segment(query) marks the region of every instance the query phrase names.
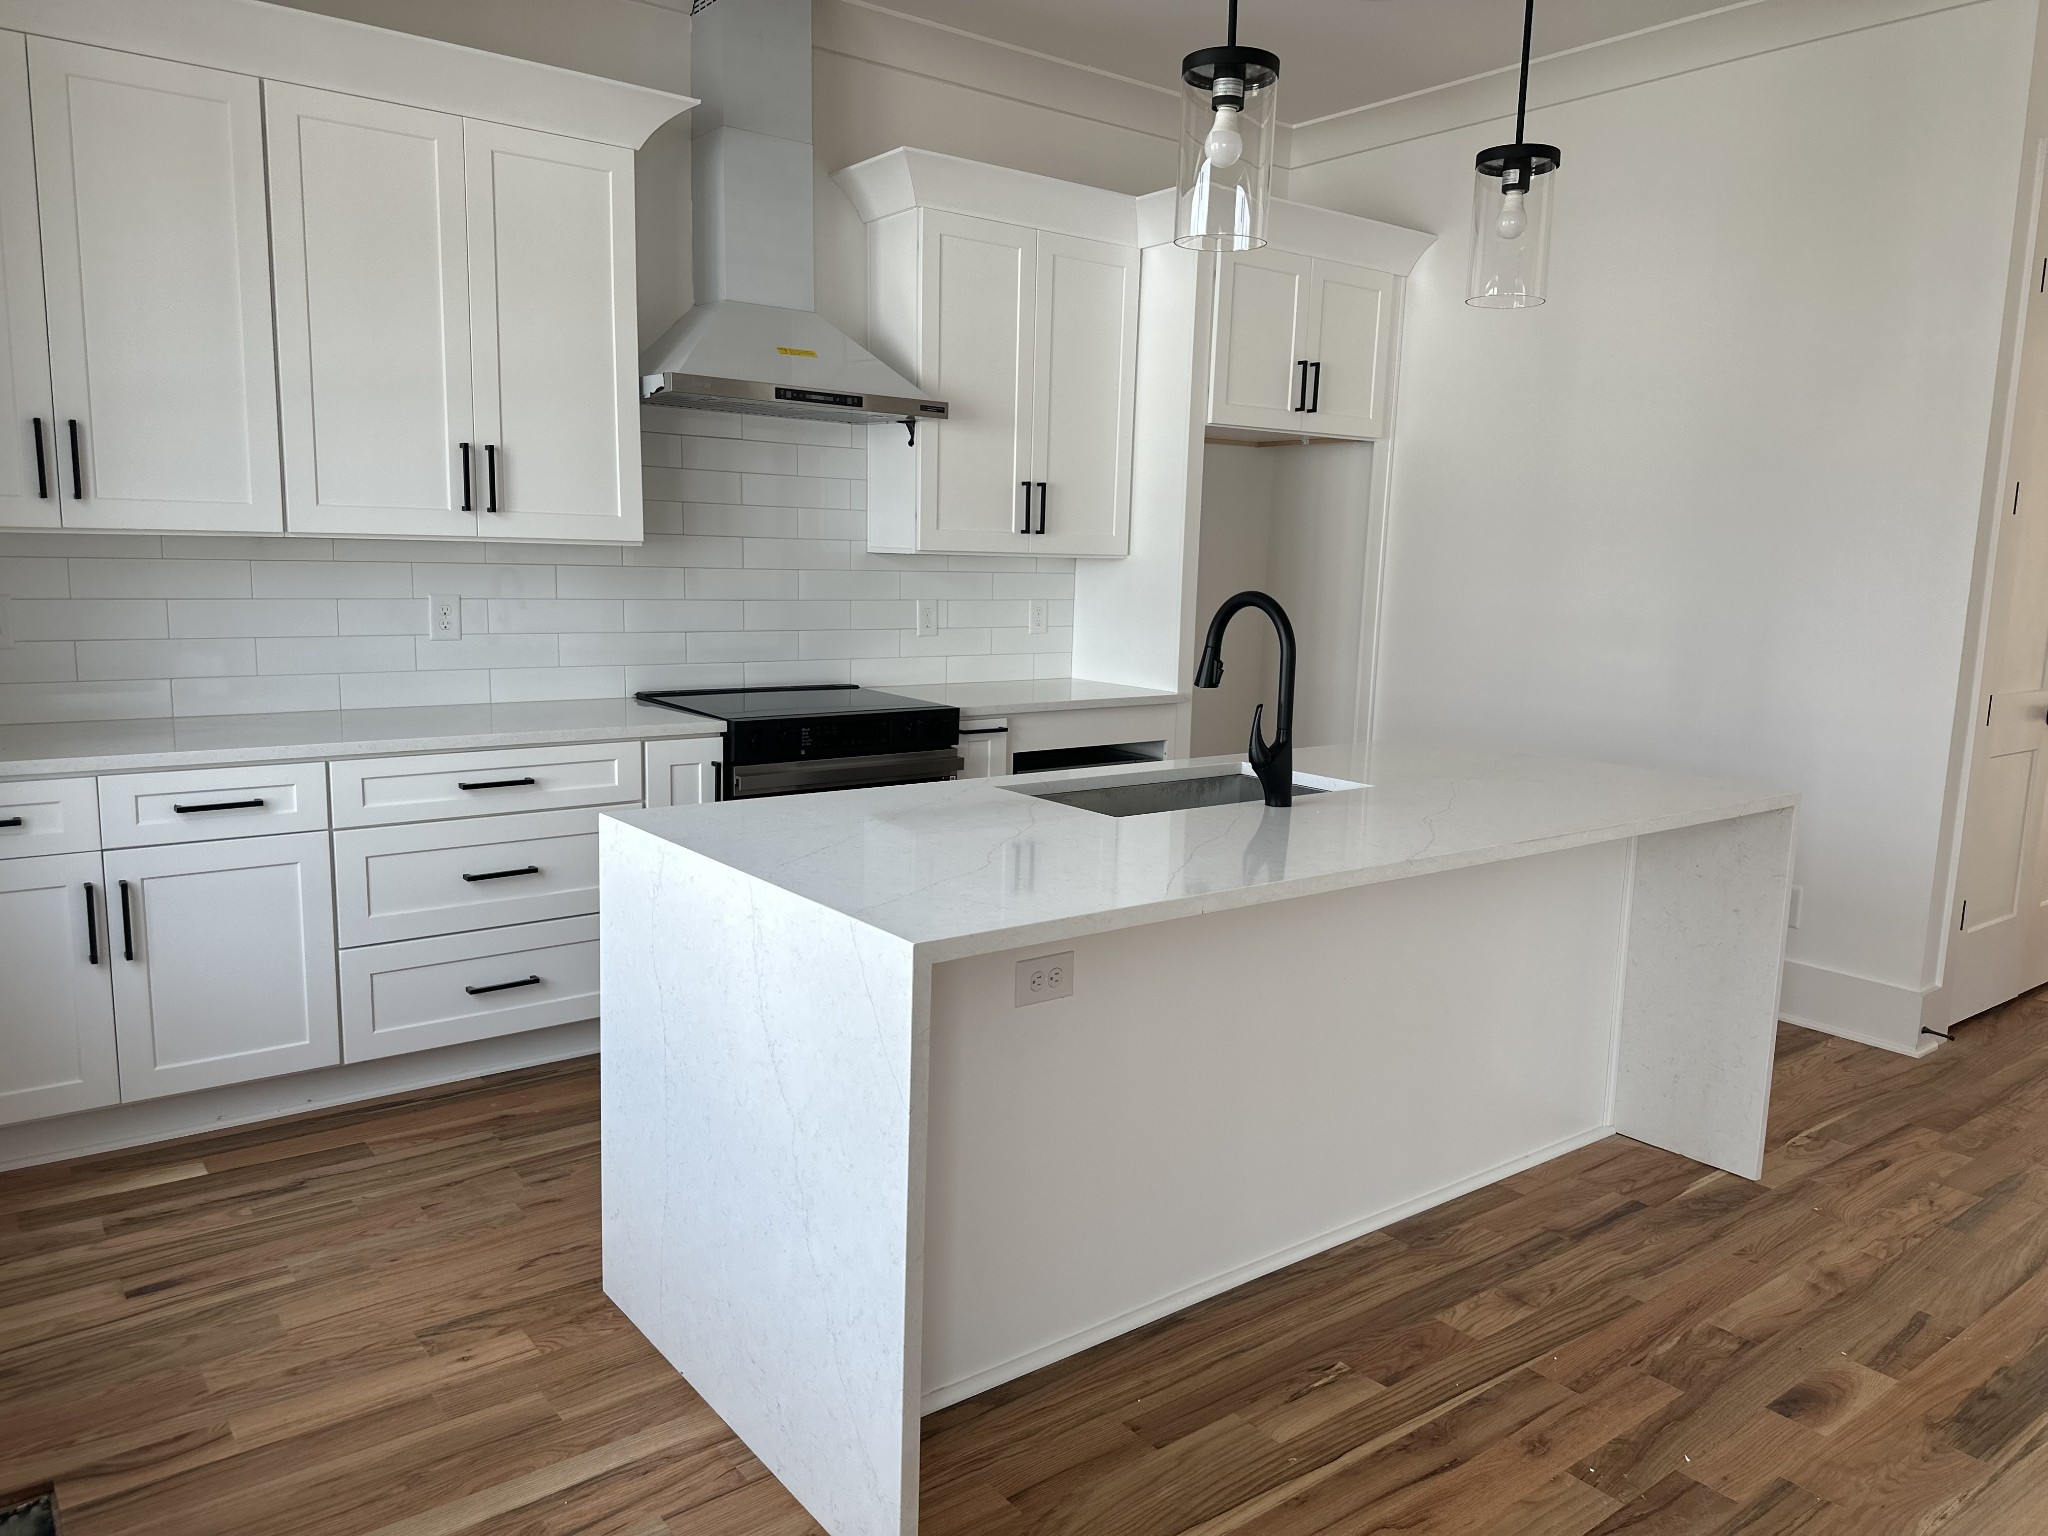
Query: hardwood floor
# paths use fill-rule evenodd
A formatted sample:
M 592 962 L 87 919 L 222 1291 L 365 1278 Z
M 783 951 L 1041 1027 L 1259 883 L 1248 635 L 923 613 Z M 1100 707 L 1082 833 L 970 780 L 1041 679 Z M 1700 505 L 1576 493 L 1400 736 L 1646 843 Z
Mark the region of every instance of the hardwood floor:
M 1366 1532 L 1799 1536 L 2048 1532 L 2048 992 L 1971 1025 L 1933 1060 L 1916 1063 L 1792 1028 L 1783 1032 L 1766 1180 L 1755 1185 L 1613 1139 L 1358 1241 L 932 1417 L 925 1426 L 925 1531 L 932 1536 L 1301 1536 Z M 380 1536 L 800 1536 L 817 1528 L 605 1300 L 598 1285 L 596 1071 L 582 1063 L 0 1178 L 0 1490 L 55 1479 L 69 1536 L 376 1532 Z

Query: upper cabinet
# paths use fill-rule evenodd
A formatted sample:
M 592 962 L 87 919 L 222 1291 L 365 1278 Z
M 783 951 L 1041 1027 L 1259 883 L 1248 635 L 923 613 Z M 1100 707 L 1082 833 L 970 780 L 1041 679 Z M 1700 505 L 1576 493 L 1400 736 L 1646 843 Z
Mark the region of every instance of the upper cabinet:
M 1130 198 L 915 151 L 898 151 L 839 175 L 869 221 L 870 337 L 878 355 L 950 407 L 947 420 L 924 425 L 912 447 L 900 425 L 870 429 L 869 547 L 881 551 L 1117 557 L 1129 551 L 1140 262 Z
M 106 0 L 61 37 L 0 36 L 0 527 L 637 542 L 642 532 L 634 344 L 633 147 L 692 101 L 393 34 L 371 45 L 356 27 L 289 10 L 251 30 L 225 5 L 214 28 L 166 24 L 152 0 Z M 286 83 L 294 69 L 344 85 L 345 94 Z
M 159 531 L 278 532 L 283 526 L 278 468 L 277 413 L 258 81 L 226 72 L 37 37 L 27 40 L 54 426 L 49 452 L 65 527 Z
M 1374 439 L 1385 434 L 1397 278 L 1387 273 L 1267 247 L 1220 258 L 1217 276 L 1209 416 L 1210 424 L 1323 437 Z

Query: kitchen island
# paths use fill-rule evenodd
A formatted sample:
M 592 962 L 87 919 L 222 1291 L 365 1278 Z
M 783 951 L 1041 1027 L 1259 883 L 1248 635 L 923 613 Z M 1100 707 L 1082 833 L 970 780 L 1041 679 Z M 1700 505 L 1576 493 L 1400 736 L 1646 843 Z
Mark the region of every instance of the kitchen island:
M 612 815 L 602 825 L 604 1267 L 606 1291 L 833 1536 L 895 1536 L 916 1530 L 919 1416 L 1338 1243 L 1617 1131 L 1749 1178 L 1760 1171 L 1789 878 L 1793 798 L 1744 786 L 1612 765 L 1382 745 L 1302 750 L 1292 809 L 1232 799 L 1243 766 L 1228 760 L 902 787 Z

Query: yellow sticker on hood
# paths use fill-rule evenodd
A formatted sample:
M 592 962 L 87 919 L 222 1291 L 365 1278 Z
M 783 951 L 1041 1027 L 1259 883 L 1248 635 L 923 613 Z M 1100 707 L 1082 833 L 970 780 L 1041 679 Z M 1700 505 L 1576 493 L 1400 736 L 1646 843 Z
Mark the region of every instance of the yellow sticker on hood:
M 817 358 L 819 354 L 814 349 L 779 346 L 775 349 L 781 355 L 794 357 Z

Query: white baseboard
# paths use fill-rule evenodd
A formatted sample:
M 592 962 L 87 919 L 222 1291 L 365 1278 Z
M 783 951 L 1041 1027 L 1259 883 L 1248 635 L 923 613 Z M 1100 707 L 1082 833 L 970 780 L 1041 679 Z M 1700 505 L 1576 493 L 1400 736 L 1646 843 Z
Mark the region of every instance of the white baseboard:
M 1940 1040 L 1922 1033 L 1923 1025 L 1937 1024 L 1941 989 L 1904 987 L 1809 963 L 1786 961 L 1779 1014 L 1784 1020 L 1860 1043 L 1911 1056 L 1925 1056 L 1938 1047 Z
M 1598 1126 L 1390 1207 L 1164 1297 L 982 1372 L 923 1393 L 920 1414 L 929 1414 L 1232 1289 L 1247 1282 L 1616 1134 L 1612 1126 Z
M 599 1028 L 593 1019 L 505 1037 L 121 1105 L 0 1128 L 0 1171 L 155 1143 L 525 1067 L 596 1054 Z

